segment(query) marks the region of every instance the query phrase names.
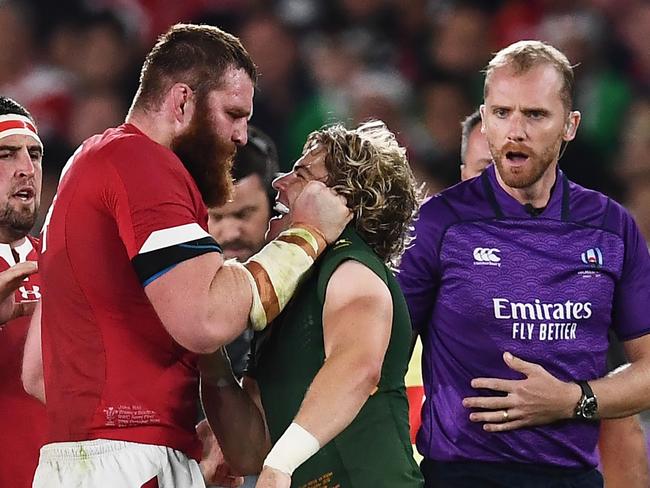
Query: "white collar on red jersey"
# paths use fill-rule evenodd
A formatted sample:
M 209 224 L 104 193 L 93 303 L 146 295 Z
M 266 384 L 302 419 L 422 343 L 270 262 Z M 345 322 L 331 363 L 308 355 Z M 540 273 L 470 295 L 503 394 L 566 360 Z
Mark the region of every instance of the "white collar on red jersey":
M 7 262 L 11 266 L 17 264 L 12 252 L 12 248 L 18 254 L 19 260 L 18 262 L 22 262 L 27 261 L 27 257 L 32 250 L 34 249 L 31 241 L 28 237 L 24 237 L 22 242 L 18 245 L 13 244 L 0 243 L 0 258 Z

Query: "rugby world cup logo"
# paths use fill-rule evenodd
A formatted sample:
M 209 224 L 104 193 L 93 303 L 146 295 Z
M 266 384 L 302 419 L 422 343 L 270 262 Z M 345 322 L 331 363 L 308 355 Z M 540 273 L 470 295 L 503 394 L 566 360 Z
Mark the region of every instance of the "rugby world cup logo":
M 599 268 L 603 266 L 603 256 L 601 250 L 598 248 L 591 248 L 581 254 L 581 259 L 583 263 L 595 268 Z

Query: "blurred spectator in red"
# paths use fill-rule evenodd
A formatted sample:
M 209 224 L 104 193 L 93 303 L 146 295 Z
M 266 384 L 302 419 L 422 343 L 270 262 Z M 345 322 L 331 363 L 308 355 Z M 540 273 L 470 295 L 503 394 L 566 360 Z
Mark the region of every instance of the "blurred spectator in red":
M 635 4 L 631 6 L 626 15 L 621 18 L 618 24 L 618 28 L 621 38 L 629 52 L 631 56 L 629 74 L 639 89 L 647 93 L 650 89 L 650 3 L 646 0 L 638 0 Z
M 41 64 L 34 45 L 34 38 L 32 30 L 32 13 L 27 3 L 10 0 L 0 2 L 0 63 L 4 68 L 0 73 L 0 93 L 14 99 L 23 105 L 29 107 L 32 114 L 38 120 L 41 138 L 46 139 L 61 134 L 67 123 L 71 99 L 69 75 L 58 67 Z
M 132 37 L 120 20 L 109 10 L 90 14 L 84 21 L 81 29 L 77 38 L 77 47 L 74 58 L 75 73 L 77 78 L 76 82 L 78 89 L 87 90 L 109 89 L 116 90 L 133 90 L 129 95 L 134 94 L 137 83 L 137 73 L 132 68 L 134 54 L 139 54 L 133 50 L 134 43 Z

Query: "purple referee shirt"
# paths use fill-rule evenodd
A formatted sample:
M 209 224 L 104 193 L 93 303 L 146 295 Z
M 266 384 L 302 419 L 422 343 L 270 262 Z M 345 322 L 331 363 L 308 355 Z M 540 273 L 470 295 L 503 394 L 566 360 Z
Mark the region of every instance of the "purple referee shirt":
M 479 177 L 459 184 L 426 201 L 416 224 L 416 242 L 405 254 L 398 277 L 409 306 L 414 329 L 421 334 L 423 346 L 422 369 L 426 398 L 422 410 L 422 426 L 417 436 L 417 448 L 427 458 L 442 461 L 471 461 L 532 463 L 569 467 L 595 467 L 599 423 L 573 420 L 503 433 L 483 432 L 482 424 L 469 422 L 470 410 L 461 406 L 463 397 L 497 393 L 472 389 L 469 382 L 476 377 L 523 378 L 507 367 L 501 358 L 504 351 L 541 365 L 562 381 L 591 380 L 606 374 L 607 331 L 611 326 L 623 342 L 650 333 L 650 258 L 647 247 L 633 219 L 623 207 L 607 197 L 569 181 L 559 169 L 549 203 L 540 215 L 533 217 L 498 185 L 493 165 Z

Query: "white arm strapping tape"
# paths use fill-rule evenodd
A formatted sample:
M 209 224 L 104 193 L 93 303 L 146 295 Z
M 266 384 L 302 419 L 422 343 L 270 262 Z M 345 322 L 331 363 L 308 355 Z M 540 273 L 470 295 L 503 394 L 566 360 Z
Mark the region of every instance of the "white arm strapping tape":
M 243 266 L 252 289 L 253 299 L 250 315 L 250 321 L 254 330 L 261 330 L 282 311 L 294 293 L 300 280 L 313 264 L 316 257 L 327 247 L 324 239 L 316 230 L 303 227 L 293 227 L 281 233 L 277 238 L 270 242 L 259 252 L 248 260 Z
M 317 439 L 305 429 L 298 424 L 293 422 L 275 444 L 262 464 L 264 465 L 283 472 L 291 476 L 295 470 L 317 452 L 321 447 Z

